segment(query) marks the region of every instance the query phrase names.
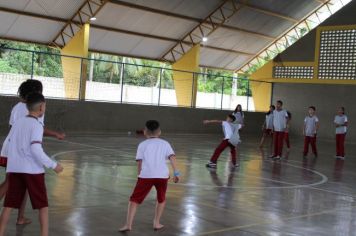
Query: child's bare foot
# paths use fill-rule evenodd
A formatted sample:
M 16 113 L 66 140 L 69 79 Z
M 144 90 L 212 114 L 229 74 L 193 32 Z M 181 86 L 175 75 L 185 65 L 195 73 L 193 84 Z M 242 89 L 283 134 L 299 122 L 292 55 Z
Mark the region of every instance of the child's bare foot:
M 159 224 L 154 224 L 153 229 L 154 227 L 155 232 L 156 231 L 160 230 L 164 228 L 164 225 L 157 223 Z
M 18 219 L 16 223 L 18 225 L 25 225 L 33 223 L 31 222 L 33 221 L 27 218 L 23 217 L 23 218 Z
M 129 227 L 127 225 L 123 226 L 123 227 L 119 229 L 119 232 L 124 232 L 131 231 L 131 227 Z

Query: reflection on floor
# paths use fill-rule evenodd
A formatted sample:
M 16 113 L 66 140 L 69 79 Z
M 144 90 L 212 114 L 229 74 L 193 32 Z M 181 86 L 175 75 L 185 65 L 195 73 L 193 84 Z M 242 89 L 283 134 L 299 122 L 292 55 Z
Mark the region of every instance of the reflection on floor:
M 154 213 L 155 195 L 154 190 L 139 209 L 136 218 L 133 231 L 127 235 L 270 235 L 354 235 L 356 231 L 356 182 L 356 161 L 352 153 L 356 154 L 356 150 L 353 146 L 347 147 L 348 154 L 345 161 L 334 160 L 334 143 L 325 141 L 318 143 L 319 155 L 317 159 L 311 156 L 307 160 L 302 158 L 302 140 L 292 140 L 292 149 L 281 162 L 274 162 L 267 158 L 270 151 L 267 147 L 262 151 L 257 148 L 258 138 L 244 137 L 239 149 L 240 167 L 234 170 L 229 167 L 229 152 L 225 151 L 220 159 L 216 170 L 208 170 L 205 165 L 221 137 L 210 135 L 168 135 L 163 138 L 171 142 L 176 152 L 180 169 L 182 173 L 182 181 L 178 184 L 170 183 L 167 195 L 167 206 L 162 221 L 166 228 L 160 232 L 153 232 L 152 223 Z M 49 171 L 47 175 L 47 185 L 50 204 L 50 235 L 119 235 L 117 229 L 125 222 L 127 202 L 136 180 L 136 164 L 134 160 L 137 145 L 143 137 L 123 135 L 97 135 L 69 136 L 67 140 L 62 142 L 51 139 L 45 139 L 45 148 L 48 153 L 63 163 L 65 170 L 59 177 Z M 32 211 L 28 202 L 27 216 L 34 220 L 34 223 L 25 227 L 15 227 L 16 212 L 13 213 L 8 230 L 8 235 L 38 235 L 39 229 L 36 212 Z

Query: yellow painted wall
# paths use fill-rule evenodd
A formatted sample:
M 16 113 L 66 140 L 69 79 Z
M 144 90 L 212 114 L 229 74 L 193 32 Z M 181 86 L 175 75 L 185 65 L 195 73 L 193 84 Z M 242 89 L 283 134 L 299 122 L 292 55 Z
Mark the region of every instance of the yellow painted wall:
M 252 93 L 253 98 L 256 112 L 257 111 L 263 111 L 268 110 L 268 109 L 271 104 L 272 88 L 272 84 L 270 83 L 262 82 L 265 81 L 269 81 L 272 79 L 273 73 L 273 61 L 270 61 L 254 73 L 251 75 L 250 86 Z
M 63 72 L 65 87 L 65 94 L 66 98 L 73 99 L 85 99 L 86 72 L 87 60 L 83 60 L 83 66 L 80 58 L 74 58 L 66 57 L 62 56 L 62 64 Z M 61 51 L 61 55 L 67 55 L 87 58 L 88 56 L 89 32 L 90 28 L 89 24 L 85 24 L 82 28 L 66 45 Z M 83 79 L 81 82 L 81 73 Z
M 175 90 L 176 92 L 177 102 L 179 106 L 191 106 L 191 105 L 195 106 L 196 102 L 197 86 L 197 77 L 194 82 L 193 73 L 183 72 L 177 71 L 173 71 L 173 77 Z M 176 62 L 172 66 L 173 70 L 182 70 L 186 71 L 199 72 L 200 52 L 200 45 L 196 45 Z

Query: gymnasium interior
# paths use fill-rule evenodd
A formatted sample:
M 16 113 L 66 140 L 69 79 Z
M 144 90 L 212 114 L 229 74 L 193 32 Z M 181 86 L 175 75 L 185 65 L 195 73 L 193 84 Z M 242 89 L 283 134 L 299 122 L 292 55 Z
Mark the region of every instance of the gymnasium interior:
M 2 144 L 10 130 L 9 121 L 11 110 L 19 101 L 18 86 L 28 79 L 41 81 L 46 102 L 45 127 L 65 133 L 64 141 L 44 136 L 43 148 L 49 157 L 63 164 L 64 171 L 57 175 L 51 170 L 46 170 L 46 181 L 49 204 L 49 235 L 76 236 L 149 235 L 286 236 L 341 236 L 356 235 L 356 130 L 352 129 L 356 116 L 355 102 L 356 98 L 356 0 L 45 0 L 0 0 L 0 140 Z M 146 120 L 159 120 L 162 132 L 161 138 L 167 140 L 175 151 L 180 177 L 178 184 L 169 180 L 166 198 L 166 207 L 161 220 L 165 227 L 157 232 L 152 229 L 156 196 L 154 188 L 138 209 L 131 232 L 117 232 L 126 221 L 127 205 L 137 179 L 136 147 L 145 139 L 143 131 Z M 241 143 L 237 145 L 238 168 L 231 168 L 229 150 L 223 152 L 215 169 L 205 167 L 224 135 L 220 124 L 204 125 L 203 120 L 225 120 L 239 103 L 242 107 L 245 122 L 240 132 Z M 266 111 L 279 100 L 283 101 L 283 108 L 291 113 L 289 133 L 291 148 L 284 146 L 282 159 L 278 161 L 269 158 L 273 151 L 272 136 L 259 148 Z M 315 106 L 320 125 L 317 134 L 318 156 L 303 156 L 303 125 L 310 106 Z M 33 222 L 25 226 L 16 225 L 16 211 L 12 212 L 5 235 L 39 235 L 40 229 L 36 212 L 27 201 L 26 216 Z M 335 158 L 335 129 L 334 118 L 339 107 L 344 107 L 348 120 L 344 159 Z M 0 178 L 5 179 L 6 169 L 1 167 Z

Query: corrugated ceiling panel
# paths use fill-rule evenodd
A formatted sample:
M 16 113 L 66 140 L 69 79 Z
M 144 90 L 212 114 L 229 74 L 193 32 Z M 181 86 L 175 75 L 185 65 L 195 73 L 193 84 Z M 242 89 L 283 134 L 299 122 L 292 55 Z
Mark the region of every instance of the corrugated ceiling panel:
M 147 34 L 151 34 L 173 38 L 180 38 L 198 23 L 190 21 L 184 20 L 162 15 L 134 9 L 113 4 L 109 3 L 98 13 L 95 24 L 115 28 L 128 30 Z
M 249 4 L 260 7 L 264 9 L 268 10 L 297 19 L 301 19 L 302 18 L 314 9 L 321 4 L 321 3 L 315 0 L 287 0 L 289 1 L 283 0 L 249 0 Z
M 234 53 L 229 53 L 206 48 L 202 48 L 201 51 L 201 65 L 205 65 L 206 66 L 222 68 L 230 69 L 232 69 L 227 67 L 230 65 L 231 68 L 231 65 L 234 61 L 235 63 L 233 64 L 243 63 L 249 59 L 249 56 L 241 55 Z
M 219 28 L 211 34 L 206 44 L 211 46 L 242 51 L 248 53 L 255 53 L 259 51 L 264 45 L 268 44 L 271 40 L 253 35 L 238 32 L 227 29 Z
M 30 17 L 24 16 L 19 16 L 13 23 L 10 28 L 5 35 L 0 35 L 0 37 L 2 36 L 16 39 L 32 41 L 37 42 L 46 43 L 50 42 L 63 26 L 64 24 L 37 18 Z
M 105 31 L 97 29 L 92 29 L 90 35 L 90 46 L 89 46 L 91 50 L 111 52 L 113 53 L 130 55 L 137 56 L 155 58 L 159 58 L 163 52 L 173 45 L 169 42 L 160 40 L 146 38 L 130 35 Z
M 234 58 L 234 60 L 229 63 L 229 64 L 225 66 L 225 69 L 232 70 L 236 70 L 236 69 L 241 67 L 251 59 L 253 57 L 244 56 L 241 56 Z
M 18 17 L 17 15 L 3 12 L 0 12 L 0 23 L 1 21 L 0 28 L 0 36 L 5 36 Z
M 148 7 L 179 14 L 199 18 L 204 18 L 218 6 L 221 2 L 221 0 L 123 0 L 130 3 Z
M 30 12 L 45 15 L 58 17 L 68 19 L 73 16 L 80 7 L 84 2 L 84 0 L 0 0 L 0 6 L 17 10 Z
M 248 8 L 242 8 L 232 17 L 229 20 L 226 24 L 229 25 L 242 28 L 248 30 L 264 34 L 271 36 L 276 37 L 282 33 L 294 24 L 293 22 L 289 21 L 273 16 L 268 15 L 258 12 L 252 10 Z

